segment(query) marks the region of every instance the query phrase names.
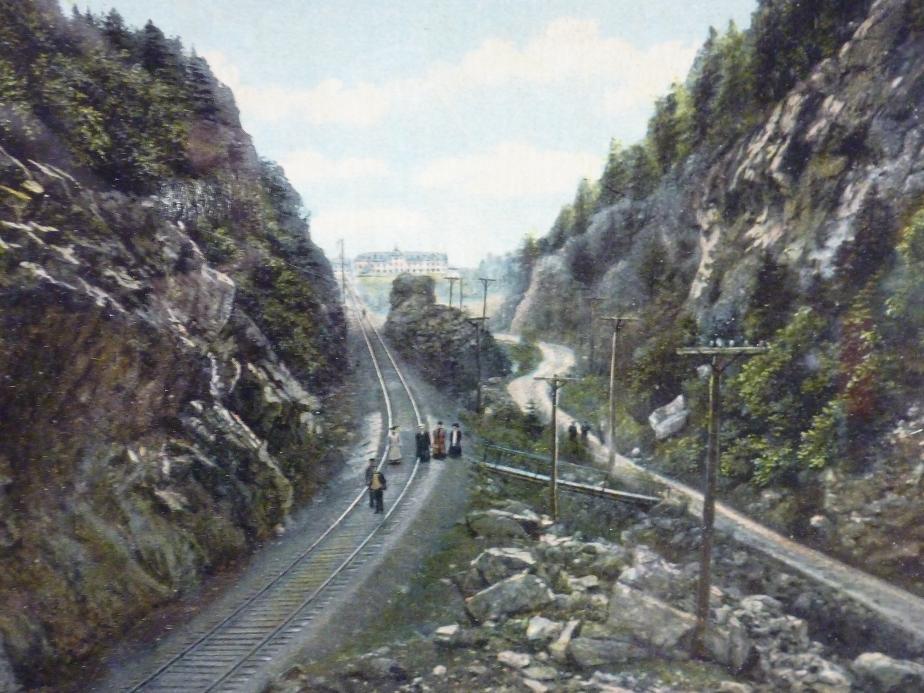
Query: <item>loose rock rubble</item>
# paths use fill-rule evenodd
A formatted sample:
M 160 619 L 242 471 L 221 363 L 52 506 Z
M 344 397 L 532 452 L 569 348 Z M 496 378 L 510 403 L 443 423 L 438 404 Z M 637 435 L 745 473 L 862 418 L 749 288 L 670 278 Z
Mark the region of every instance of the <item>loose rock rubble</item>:
M 851 661 L 811 638 L 808 622 L 787 612 L 782 601 L 765 594 L 745 594 L 739 585 L 719 583 L 712 590 L 712 618 L 703 661 L 690 658 L 697 573 L 690 522 L 674 502 L 665 502 L 618 533 L 621 541 L 591 540 L 514 502 L 505 501 L 490 509 L 474 511 L 466 518 L 466 526 L 482 550 L 467 566 L 455 566 L 451 579 L 464 600 L 464 611 L 447 611 L 446 622 L 432 625 L 426 636 L 400 642 L 358 657 L 337 668 L 340 673 L 319 678 L 297 668 L 274 686 L 276 691 L 477 691 L 685 691 L 829 693 L 919 690 L 924 682 L 924 665 L 868 652 Z M 739 548 L 727 554 L 726 563 L 747 571 L 751 556 Z M 686 545 L 688 549 L 665 555 L 663 546 Z

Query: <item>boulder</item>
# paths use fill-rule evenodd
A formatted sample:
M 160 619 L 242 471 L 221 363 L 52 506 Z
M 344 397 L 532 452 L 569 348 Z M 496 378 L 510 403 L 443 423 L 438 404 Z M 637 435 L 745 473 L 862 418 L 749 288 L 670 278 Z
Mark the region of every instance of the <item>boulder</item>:
M 546 583 L 538 577 L 528 574 L 520 574 L 499 582 L 477 593 L 466 600 L 466 607 L 470 615 L 478 622 L 518 613 L 524 613 L 536 609 L 553 602 L 553 594 Z
M 546 693 L 550 690 L 549 687 L 544 684 L 540 681 L 530 678 L 524 678 L 521 683 L 527 688 L 534 693 Z
M 595 638 L 579 637 L 572 640 L 567 651 L 578 666 L 584 668 L 592 668 L 607 664 L 621 663 L 646 657 L 648 652 L 636 644 L 629 635 L 601 639 Z
M 513 538 L 524 539 L 528 537 L 528 533 L 517 519 L 517 515 L 508 512 L 496 510 L 472 512 L 467 517 L 467 525 L 474 534 L 489 539 L 506 539 Z
M 526 630 L 526 636 L 528 641 L 549 641 L 558 637 L 563 628 L 563 623 L 551 620 L 541 616 L 534 616 L 529 620 Z
M 675 599 L 695 593 L 695 577 L 684 572 L 679 565 L 667 561 L 650 549 L 643 545 L 639 545 L 634 550 L 634 560 L 631 566 L 621 572 L 618 579 L 620 583 L 636 588 L 663 599 Z
M 557 679 L 558 675 L 558 671 L 553 667 L 547 665 L 535 664 L 523 669 L 523 675 L 531 679 L 542 681 L 549 681 Z
M 628 632 L 653 655 L 664 657 L 686 658 L 695 624 L 695 617 L 639 590 L 617 582 L 611 593 L 607 626 L 615 632 Z M 727 617 L 723 622 L 717 623 L 707 631 L 706 648 L 710 658 L 736 672 L 745 669 L 753 660 L 754 647 L 743 625 L 732 617 Z
M 402 683 L 408 681 L 408 675 L 406 670 L 397 660 L 387 657 L 374 657 L 365 661 L 365 665 L 362 669 L 358 668 L 351 673 L 367 680 L 383 680 L 390 679 Z
M 458 636 L 461 627 L 457 624 L 452 624 L 450 625 L 444 626 L 437 628 L 434 632 L 434 637 L 437 642 L 441 642 L 448 643 Z
M 876 652 L 869 652 L 859 655 L 853 662 L 851 668 L 865 689 L 880 691 L 884 693 L 896 693 L 917 690 L 924 690 L 924 665 L 911 661 L 894 659 L 884 654 Z
M 660 600 L 625 584 L 615 583 L 610 597 L 608 624 L 615 630 L 632 633 L 635 638 L 649 647 L 652 654 L 664 656 L 679 655 L 686 647 L 686 640 L 695 626 L 695 619 L 692 615 L 674 608 Z
M 524 571 L 532 571 L 536 565 L 536 560 L 528 550 L 513 548 L 489 548 L 472 561 L 472 566 L 476 568 L 486 583 L 490 585 Z
M 684 396 L 681 394 L 671 402 L 653 411 L 649 416 L 649 423 L 655 434 L 656 440 L 663 440 L 681 431 L 686 424 L 689 415 Z
M 554 660 L 562 663 L 567 661 L 567 654 L 573 636 L 580 625 L 580 620 L 571 619 L 564 627 L 556 640 L 549 647 L 549 653 Z
M 518 669 L 522 669 L 530 665 L 531 659 L 530 655 L 526 653 L 520 653 L 506 650 L 498 653 L 497 656 L 497 661 L 512 668 Z

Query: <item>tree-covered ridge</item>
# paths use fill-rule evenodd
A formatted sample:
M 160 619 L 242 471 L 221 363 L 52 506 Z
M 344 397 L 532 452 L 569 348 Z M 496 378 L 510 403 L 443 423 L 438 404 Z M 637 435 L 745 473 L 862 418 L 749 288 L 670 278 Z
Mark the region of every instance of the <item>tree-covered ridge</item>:
M 92 188 L 158 197 L 167 214 L 182 222 L 213 265 L 228 273 L 238 284 L 238 301 L 251 315 L 299 377 L 315 386 L 335 382 L 341 367 L 337 345 L 343 333 L 340 309 L 327 298 L 333 283 L 328 267 L 309 240 L 307 212 L 278 165 L 259 160 L 241 127 L 231 93 L 215 79 L 206 61 L 183 47 L 179 39 L 166 37 L 150 20 L 141 30 L 128 27 L 115 9 L 102 17 L 76 10 L 65 19 L 48 0 L 0 3 L 0 140 L 10 154 L 22 160 L 46 161 L 61 167 Z
M 913 437 L 924 419 L 924 386 L 921 247 L 924 165 L 920 119 L 924 65 L 924 10 L 913 0 L 880 0 L 876 2 L 761 2 L 748 30 L 711 31 L 686 80 L 657 102 L 645 140 L 628 148 L 614 143 L 601 179 L 583 182 L 543 239 L 526 239 L 517 256 L 529 279 L 513 324 L 527 332 L 540 326 L 588 355 L 589 295 L 603 297 L 596 314 L 634 314 L 641 320 L 622 331 L 617 355 L 618 439 L 621 448 L 646 447 L 658 464 L 694 479 L 703 456 L 707 392 L 690 359 L 677 356 L 676 349 L 718 337 L 767 342 L 769 352 L 732 366 L 724 381 L 722 457 L 724 491 L 789 531 L 820 537 L 810 518 L 834 529 L 820 539 L 841 555 L 857 556 L 858 546 L 882 558 L 882 572 L 902 576 L 918 541 L 913 514 L 919 512 Z M 658 442 L 648 427 L 648 414 L 683 393 L 692 412 L 684 434 Z M 608 360 L 600 355 L 611 334 L 602 323 L 597 328 L 597 356 L 584 390 L 606 393 Z M 873 521 L 848 519 L 876 513 L 883 496 L 894 509 Z M 902 536 L 902 546 L 889 548 L 893 536 Z M 859 526 L 873 527 L 857 540 Z
M 563 208 L 547 236 L 539 242 L 544 254 L 561 248 L 568 238 L 586 232 L 592 213 L 624 199 L 641 199 L 650 194 L 662 176 L 704 144 L 720 149 L 763 120 L 775 104 L 819 62 L 836 54 L 860 19 L 865 16 L 873 0 L 761 0 L 748 30 L 740 31 L 732 21 L 723 35 L 712 27 L 684 83 L 675 83 L 667 94 L 656 101 L 644 141 L 627 147 L 613 140 L 601 178 L 595 183 L 582 180 L 572 202 Z M 924 11 L 910 9 L 909 26 L 924 26 Z

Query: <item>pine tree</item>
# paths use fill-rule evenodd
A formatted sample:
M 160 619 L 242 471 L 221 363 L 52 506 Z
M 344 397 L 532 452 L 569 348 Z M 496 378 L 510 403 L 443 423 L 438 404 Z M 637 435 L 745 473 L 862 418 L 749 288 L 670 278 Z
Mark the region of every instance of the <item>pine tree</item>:
M 109 43 L 114 49 L 124 51 L 131 52 L 133 48 L 133 40 L 132 35 L 128 30 L 122 17 L 117 10 L 112 9 L 106 16 L 102 24 L 102 31 Z
M 603 207 L 611 205 L 627 195 L 630 179 L 630 172 L 626 160 L 625 152 L 618 141 L 613 139 L 610 145 L 610 149 L 605 167 L 600 182 L 599 205 Z

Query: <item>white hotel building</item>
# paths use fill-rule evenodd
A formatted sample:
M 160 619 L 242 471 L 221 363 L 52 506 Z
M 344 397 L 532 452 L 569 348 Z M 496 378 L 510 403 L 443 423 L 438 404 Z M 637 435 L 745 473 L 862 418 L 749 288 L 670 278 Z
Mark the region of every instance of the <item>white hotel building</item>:
M 352 264 L 355 274 L 359 276 L 381 276 L 396 275 L 404 273 L 417 274 L 444 274 L 448 268 L 448 259 L 446 253 L 408 251 L 404 253 L 396 248 L 394 251 L 363 253 L 355 257 Z

